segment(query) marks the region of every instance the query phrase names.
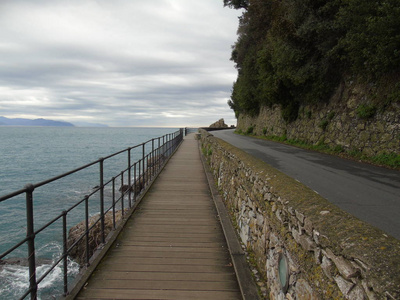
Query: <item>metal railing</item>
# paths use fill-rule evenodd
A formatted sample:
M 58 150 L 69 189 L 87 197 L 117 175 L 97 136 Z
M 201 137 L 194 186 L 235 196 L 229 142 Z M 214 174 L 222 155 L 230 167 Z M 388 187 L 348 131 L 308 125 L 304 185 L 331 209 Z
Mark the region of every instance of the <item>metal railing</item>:
M 137 198 L 157 175 L 183 139 L 185 130 L 181 129 L 173 133 L 162 136 L 112 154 L 63 174 L 35 184 L 28 184 L 22 189 L 0 197 L 0 202 L 11 201 L 16 197 L 25 194 L 26 204 L 26 237 L 0 255 L 0 260 L 6 258 L 14 251 L 27 243 L 27 257 L 29 269 L 29 288 L 19 299 L 24 299 L 29 296 L 31 300 L 38 298 L 38 286 L 59 264 L 63 271 L 63 295 L 68 295 L 69 291 L 68 274 L 68 258 L 71 252 L 80 242 L 85 241 L 86 255 L 84 263 L 88 266 L 90 263 L 91 255 L 95 249 L 90 249 L 89 236 L 91 230 L 100 223 L 101 236 L 101 244 L 106 243 L 105 216 L 108 212 L 112 213 L 113 230 L 117 224 L 115 214 L 119 205 L 123 217 L 127 209 L 132 208 Z M 99 178 L 98 185 L 88 194 L 67 209 L 63 210 L 60 214 L 41 227 L 35 230 L 34 210 L 33 210 L 35 190 L 40 187 L 59 180 L 98 164 L 98 172 Z M 37 273 L 35 240 L 49 225 L 62 221 L 62 255 L 54 260 L 52 265 L 40 278 Z M 85 209 L 85 231 L 72 245 L 68 245 L 67 217 L 75 209 Z M 127 155 L 127 167 L 116 176 L 105 182 L 104 176 L 104 162 L 111 158 L 123 154 Z M 93 199 L 99 201 L 100 210 L 95 222 L 89 225 L 89 204 Z M 141 150 L 141 157 L 136 162 L 131 162 L 133 150 Z M 106 207 L 105 193 L 106 188 L 111 189 L 112 196 L 107 200 L 112 204 Z M 118 188 L 119 197 L 116 197 Z

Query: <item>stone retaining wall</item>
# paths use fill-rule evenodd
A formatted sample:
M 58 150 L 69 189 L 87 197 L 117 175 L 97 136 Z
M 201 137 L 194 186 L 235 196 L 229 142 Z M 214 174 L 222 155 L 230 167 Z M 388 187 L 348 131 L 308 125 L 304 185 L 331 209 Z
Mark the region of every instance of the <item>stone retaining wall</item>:
M 349 82 L 340 86 L 329 103 L 316 106 L 309 105 L 300 107 L 297 120 L 288 124 L 283 120 L 280 106 L 276 105 L 272 107 L 262 107 L 258 116 L 239 115 L 237 122 L 237 129 L 245 132 L 251 127 L 256 135 L 279 136 L 285 136 L 289 139 L 301 140 L 311 144 L 324 143 L 333 148 L 340 147 L 345 151 L 359 151 L 368 156 L 394 153 L 400 155 L 400 102 L 392 103 L 384 110 L 377 108 L 375 113 L 369 118 L 361 118 L 360 113 L 361 108 L 371 105 L 369 101 L 370 95 L 366 94 L 365 87 Z
M 270 292 L 270 299 L 400 299 L 400 241 L 344 212 L 305 186 L 261 161 L 202 130 L 201 135 L 201 145 L 227 207 L 237 228 L 241 240 L 254 255 L 254 262 L 265 280 Z M 289 275 L 287 292 L 282 291 L 278 270 L 278 261 L 282 255 L 287 258 Z

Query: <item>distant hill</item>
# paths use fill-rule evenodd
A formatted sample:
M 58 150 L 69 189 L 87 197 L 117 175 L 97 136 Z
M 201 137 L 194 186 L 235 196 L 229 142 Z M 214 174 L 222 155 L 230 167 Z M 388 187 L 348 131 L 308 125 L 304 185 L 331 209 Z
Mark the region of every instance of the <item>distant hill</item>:
M 33 119 L 16 118 L 12 118 L 12 119 L 0 116 L 0 125 L 17 126 L 54 126 L 61 127 L 59 126 L 66 127 L 75 127 L 72 123 L 60 121 L 48 120 L 42 118 L 31 120 Z
M 98 123 L 82 122 L 74 122 L 73 125 L 79 127 L 108 127 L 108 125 Z

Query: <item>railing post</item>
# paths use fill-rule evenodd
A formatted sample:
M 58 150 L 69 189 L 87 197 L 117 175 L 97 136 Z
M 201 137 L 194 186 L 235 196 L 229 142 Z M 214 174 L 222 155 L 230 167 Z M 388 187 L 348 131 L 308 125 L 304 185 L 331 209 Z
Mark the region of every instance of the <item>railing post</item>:
M 112 180 L 112 206 L 113 222 L 113 228 L 115 231 L 116 226 L 115 213 L 115 177 L 113 177 Z
M 160 164 L 163 163 L 163 154 L 160 152 L 162 152 L 160 143 L 160 139 L 162 138 L 158 137 L 158 144 L 157 151 L 158 157 L 159 157 L 161 161 L 160 160 Z M 157 169 L 157 173 L 161 168 L 161 165 L 158 165 Z
M 173 140 L 173 135 L 171 132 L 170 137 L 170 157 L 172 154 Z
M 64 288 L 64 295 L 65 297 L 68 293 L 68 263 L 67 258 L 68 260 L 67 245 L 67 211 L 64 210 L 62 213 L 63 217 L 63 262 Z
M 26 205 L 27 227 L 28 258 L 29 268 L 29 276 L 30 296 L 31 300 L 37 300 L 37 290 L 36 275 L 35 252 L 35 240 L 34 227 L 33 204 L 33 195 L 34 187 L 31 183 L 26 186 Z
M 125 173 L 121 172 L 121 213 L 123 218 L 124 214 L 124 193 L 125 195 L 124 186 L 124 174 Z
M 134 197 L 133 201 L 136 202 L 137 185 L 136 167 L 137 163 L 135 161 L 134 166 L 134 177 L 133 196 L 134 194 L 133 198 Z
M 145 173 L 145 167 L 146 169 L 145 164 L 145 143 L 143 143 L 142 146 L 142 162 L 143 160 L 142 165 L 143 171 L 142 175 L 143 179 L 143 188 L 144 188 L 146 184 L 145 177 L 146 176 Z
M 149 180 L 149 172 L 150 174 L 149 167 L 149 155 L 150 154 L 146 155 L 146 184 Z
M 89 251 L 90 253 L 89 236 L 89 204 L 88 202 L 89 198 L 86 194 L 85 199 L 85 230 L 86 248 L 86 266 L 88 266 L 90 265 L 89 260 L 90 260 L 90 256 Z
M 165 135 L 161 137 L 163 138 L 162 148 L 163 156 L 164 154 L 167 158 L 167 155 L 165 149 Z
M 101 241 L 104 245 L 105 241 L 105 229 L 104 210 L 104 172 L 103 168 L 104 162 L 104 158 L 100 158 L 99 160 L 100 166 L 100 210 L 101 230 Z
M 167 134 L 166 137 L 165 146 L 166 144 L 166 149 L 167 157 L 169 157 L 169 134 Z
M 143 176 L 141 174 L 141 168 L 142 170 L 141 163 L 142 165 L 141 160 L 139 160 L 138 163 L 139 163 L 138 170 L 138 179 L 140 192 L 141 192 L 143 184 L 142 183 L 142 178 Z
M 128 148 L 128 187 L 129 191 L 128 195 L 129 203 L 129 207 L 130 209 L 132 205 L 131 192 L 131 160 L 131 148 Z
M 157 159 L 158 159 L 155 154 L 154 151 L 154 137 L 152 140 L 152 145 L 151 160 L 152 162 L 151 171 L 152 169 L 151 173 L 150 178 L 153 178 L 155 172 L 156 160 Z

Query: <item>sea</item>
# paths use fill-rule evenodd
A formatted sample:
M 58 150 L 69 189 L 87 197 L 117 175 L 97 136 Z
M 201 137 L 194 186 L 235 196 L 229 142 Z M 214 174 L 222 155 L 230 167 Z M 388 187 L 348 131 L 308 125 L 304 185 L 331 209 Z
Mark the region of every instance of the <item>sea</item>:
M 124 149 L 131 147 L 170 133 L 176 132 L 179 128 L 150 128 L 72 127 L 20 127 L 0 126 L 0 197 L 24 188 L 29 183 L 35 184 L 65 173 Z M 98 164 L 41 187 L 34 191 L 34 226 L 37 230 L 90 193 L 99 183 L 99 165 Z M 0 203 L 0 253 L 3 253 L 26 237 L 26 211 L 25 196 L 21 195 Z M 37 279 L 45 273 L 62 252 L 62 221 L 57 221 L 37 235 L 35 241 L 37 266 Z M 28 288 L 28 267 L 23 263 L 0 265 L 0 299 L 19 299 Z M 56 299 L 63 294 L 63 269 L 57 266 L 39 285 L 39 299 Z M 104 162 L 104 180 L 106 181 L 120 174 L 128 165 L 127 151 Z M 67 215 L 67 228 L 84 220 L 84 207 L 80 206 Z M 27 245 L 23 245 L 5 257 L 23 261 L 27 254 Z M 69 258 L 68 263 L 68 280 L 71 284 L 79 271 L 79 265 Z M 94 196 L 90 206 L 90 214 L 94 215 L 100 211 L 98 202 Z M 140 147 L 131 153 L 131 163 L 143 156 L 143 149 Z M 109 187 L 105 192 L 106 201 L 110 201 L 111 191 Z M 152 144 L 157 147 L 158 139 Z

